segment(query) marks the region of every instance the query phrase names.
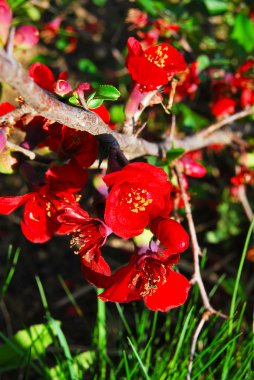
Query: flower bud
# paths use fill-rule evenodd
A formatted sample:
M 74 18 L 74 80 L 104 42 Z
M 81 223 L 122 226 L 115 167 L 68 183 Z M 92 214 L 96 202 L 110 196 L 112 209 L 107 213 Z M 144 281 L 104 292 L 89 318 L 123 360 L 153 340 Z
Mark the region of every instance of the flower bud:
M 39 39 L 39 32 L 37 28 L 31 25 L 23 25 L 18 28 L 17 29 L 15 33 L 14 42 L 15 46 L 21 49 L 25 50 L 33 47 L 38 43 Z
M 62 96 L 62 97 L 71 93 L 72 92 L 72 88 L 68 81 L 61 79 L 60 79 L 56 81 L 54 85 L 54 91 L 57 95 Z

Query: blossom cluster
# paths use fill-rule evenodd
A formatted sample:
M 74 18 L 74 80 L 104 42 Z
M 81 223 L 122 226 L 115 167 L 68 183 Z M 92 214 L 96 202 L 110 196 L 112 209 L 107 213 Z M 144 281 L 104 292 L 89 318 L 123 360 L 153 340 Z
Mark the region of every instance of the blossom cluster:
M 24 205 L 21 228 L 25 237 L 33 243 L 43 243 L 49 240 L 56 234 L 67 234 L 71 236 L 71 245 L 80 258 L 83 273 L 87 281 L 99 288 L 105 288 L 99 297 L 105 301 L 124 302 L 143 300 L 149 309 L 165 311 L 185 303 L 190 286 L 189 281 L 172 267 L 178 263 L 181 254 L 188 248 L 189 238 L 181 224 L 170 216 L 173 207 L 182 207 L 180 190 L 168 180 L 168 175 L 163 169 L 144 162 L 129 163 L 121 169 L 106 174 L 103 179 L 109 190 L 105 202 L 104 217 L 97 215 L 90 216 L 80 202 L 81 196 L 88 179 L 88 170 L 98 156 L 98 145 L 95 137 L 86 132 L 73 130 L 57 122 L 53 122 L 41 116 L 33 116 L 27 115 L 17 121 L 15 127 L 23 137 L 21 147 L 30 150 L 53 154 L 53 165 L 44 173 L 44 177 L 40 181 L 32 165 L 27 165 L 24 170 L 30 190 L 27 194 L 15 196 L 5 196 L 0 198 L 0 213 L 7 215 Z M 170 44 L 166 43 L 145 47 L 135 37 L 130 37 L 127 43 L 128 51 L 126 66 L 132 78 L 134 87 L 126 108 L 126 119 L 131 118 L 138 108 L 140 102 L 146 93 L 157 90 L 168 95 L 171 90 L 171 79 L 178 77 L 178 99 L 193 93 L 199 81 L 195 64 L 188 66 L 182 54 Z M 67 72 L 61 72 L 57 78 L 48 66 L 37 62 L 30 66 L 29 75 L 40 87 L 62 101 L 97 113 L 110 128 L 115 127 L 111 124 L 109 113 L 100 99 L 96 101 L 94 90 L 89 83 L 84 82 L 73 88 L 67 77 Z M 145 229 L 149 229 L 153 237 L 150 245 L 138 248 L 132 253 L 128 264 L 112 272 L 101 248 L 106 242 L 109 235 L 113 233 L 120 239 L 132 239 L 142 234 Z M 206 174 L 206 168 L 195 160 L 201 158 L 198 152 L 180 157 L 178 161 L 182 168 L 183 175 L 200 178 Z M 6 145 L 7 138 L 13 137 L 13 129 L 3 128 L 0 143 L 2 152 L 8 149 Z M 61 20 L 57 19 L 44 27 L 56 34 L 59 29 Z M 8 103 L 3 103 L 0 107 L 0 111 L 2 115 L 15 109 Z M 188 187 L 188 181 L 184 176 L 185 191 Z
M 39 31 L 35 26 L 31 25 L 21 25 L 15 30 L 14 41 L 14 46 L 20 49 L 27 49 L 31 48 L 37 44 L 39 40 Z M 12 22 L 13 17 L 11 8 L 6 0 L 0 0 L 0 46 L 4 46 L 6 44 L 9 34 L 10 29 Z

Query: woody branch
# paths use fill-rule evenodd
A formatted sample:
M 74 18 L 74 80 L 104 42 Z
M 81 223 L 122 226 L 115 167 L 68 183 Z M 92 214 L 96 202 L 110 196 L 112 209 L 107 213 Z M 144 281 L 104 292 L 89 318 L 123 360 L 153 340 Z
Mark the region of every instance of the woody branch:
M 40 115 L 48 119 L 53 122 L 58 122 L 76 130 L 86 131 L 94 135 L 112 135 L 119 145 L 122 151 L 126 154 L 129 159 L 146 155 L 160 156 L 162 151 L 170 150 L 172 146 L 172 139 L 166 139 L 160 143 L 153 143 L 137 137 L 136 135 L 126 135 L 111 130 L 101 119 L 97 114 L 65 104 L 39 87 L 30 77 L 17 61 L 7 53 L 4 49 L 0 49 L 0 80 L 6 83 L 18 92 L 22 97 L 25 103 L 24 114 L 29 113 L 33 115 Z M 228 145 L 235 141 L 236 135 L 239 139 L 243 135 L 243 130 L 233 131 L 229 129 L 223 130 L 218 129 L 233 121 L 249 115 L 253 113 L 254 107 L 235 115 L 232 121 L 232 117 L 223 120 L 217 123 L 214 131 L 208 128 L 209 134 L 204 130 L 192 136 L 180 139 L 174 138 L 174 147 L 181 147 L 186 151 L 190 151 L 203 148 L 213 144 L 219 144 Z M 7 125 L 12 123 L 17 116 L 21 116 L 22 111 L 16 110 L 6 115 L 0 117 L 0 125 Z

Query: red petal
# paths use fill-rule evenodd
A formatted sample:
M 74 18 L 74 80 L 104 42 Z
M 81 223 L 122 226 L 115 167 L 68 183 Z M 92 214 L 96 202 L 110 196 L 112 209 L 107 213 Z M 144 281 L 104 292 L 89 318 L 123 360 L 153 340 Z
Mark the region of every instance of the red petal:
M 133 37 L 129 37 L 127 41 L 127 47 L 130 55 L 138 56 L 142 55 L 143 51 L 142 47 L 138 40 L 137 40 Z
M 176 221 L 172 219 L 167 218 L 157 218 L 151 222 L 150 226 L 151 230 L 156 236 L 164 247 L 167 248 L 167 253 L 169 253 L 168 250 L 173 254 L 176 253 L 180 253 L 184 251 L 188 248 L 189 242 L 189 237 L 187 233 L 181 225 L 181 224 Z
M 29 69 L 29 76 L 42 88 L 48 91 L 53 93 L 54 91 L 53 84 L 54 86 L 55 78 L 53 72 L 45 65 L 39 62 L 35 62 L 37 63 L 32 64 Z
M 46 180 L 49 185 L 51 190 L 55 192 L 63 191 L 70 192 L 77 192 L 83 187 L 87 180 L 88 176 L 85 170 L 78 165 L 75 161 L 72 161 L 67 164 L 60 166 L 55 166 L 48 170 L 45 175 Z
M 33 193 L 29 193 L 24 195 L 18 196 L 12 196 L 0 197 L 0 214 L 8 215 L 9 214 L 22 205 L 31 197 Z
M 108 111 L 104 105 L 102 105 L 94 109 L 91 110 L 94 112 L 107 124 L 111 123 L 110 122 L 110 115 Z
M 14 110 L 15 108 L 16 107 L 11 104 L 7 102 L 4 102 L 0 104 L 0 116 L 4 115 Z
M 139 57 L 133 56 L 128 59 L 127 68 L 131 75 L 133 80 L 137 82 L 143 86 L 149 86 L 149 91 L 156 89 L 159 86 L 164 85 L 168 83 L 168 75 L 164 70 L 157 66 L 153 63 L 149 62 L 147 58 L 143 57 Z
M 186 65 L 185 61 L 183 57 L 178 50 L 171 46 L 163 42 L 162 44 L 150 47 L 146 49 L 144 53 L 148 60 L 159 67 L 166 72 L 168 76 L 174 75 L 181 71 L 183 71 L 186 69 Z
M 132 272 L 134 268 L 135 262 L 131 261 L 129 264 L 119 269 L 114 275 L 110 277 L 109 282 L 110 284 L 102 294 L 98 297 L 104 301 L 117 302 L 129 302 L 134 300 L 138 300 L 142 299 L 137 290 L 133 287 L 131 288 L 130 286 L 133 276 Z
M 102 178 L 108 187 L 116 183 L 120 183 L 129 181 L 132 182 L 134 181 L 137 182 L 139 181 L 149 183 L 153 183 L 153 180 L 157 185 L 157 183 L 162 184 L 168 183 L 169 185 L 168 177 L 165 171 L 162 169 L 147 163 L 141 162 L 134 162 L 136 163 L 131 163 L 125 166 L 122 170 L 112 173 L 108 174 Z
M 158 287 L 156 291 L 152 294 L 144 297 L 144 302 L 148 308 L 154 311 L 160 311 L 164 312 L 168 310 L 181 305 L 185 302 L 187 298 L 190 285 L 188 280 L 184 276 L 179 273 L 175 272 L 169 269 L 167 275 L 165 284 L 158 283 Z
M 26 237 L 29 240 L 35 243 L 43 243 L 49 240 L 60 226 L 56 219 L 56 215 L 47 216 L 46 206 L 46 202 L 41 199 L 40 197 L 35 194 L 26 204 L 25 206 L 23 219 L 21 223 L 22 232 Z

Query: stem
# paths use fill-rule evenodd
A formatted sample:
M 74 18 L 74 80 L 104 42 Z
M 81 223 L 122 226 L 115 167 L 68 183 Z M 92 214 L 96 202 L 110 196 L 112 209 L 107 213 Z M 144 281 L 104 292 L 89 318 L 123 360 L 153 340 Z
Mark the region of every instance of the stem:
M 188 372 L 187 375 L 186 380 L 191 380 L 191 375 L 193 364 L 194 356 L 198 339 L 199 336 L 206 321 L 208 321 L 209 318 L 211 314 L 209 311 L 205 311 L 207 312 L 203 313 L 202 317 L 197 327 L 193 336 L 192 341 L 190 352 L 188 368 Z
M 195 228 L 188 196 L 185 190 L 181 170 L 178 164 L 176 164 L 175 169 L 177 176 L 182 196 L 186 213 L 186 216 L 188 223 L 192 244 L 193 258 L 194 269 L 193 280 L 194 283 L 197 283 L 205 310 L 208 310 L 212 314 L 217 314 L 222 317 L 226 318 L 226 316 L 213 309 L 210 303 L 201 275 L 199 259 L 199 255 L 201 255 L 201 252 L 198 241 Z
M 227 117 L 226 118 L 211 125 L 203 131 L 203 135 L 204 137 L 209 135 L 213 133 L 222 127 L 233 122 L 237 120 L 245 117 L 250 115 L 254 113 L 254 107 L 251 107 L 247 109 L 239 112 L 231 116 Z
M 97 297 L 97 304 L 98 308 L 97 315 L 98 337 L 98 342 L 100 361 L 100 378 L 101 380 L 105 380 L 106 378 L 106 365 L 107 345 L 106 324 L 106 303 L 101 300 Z M 102 291 L 98 289 L 97 290 L 97 295 L 99 295 Z
M 246 193 L 246 189 L 244 185 L 242 185 L 238 187 L 238 193 L 239 199 L 242 205 L 246 215 L 250 222 L 252 221 L 254 215 L 247 197 Z

